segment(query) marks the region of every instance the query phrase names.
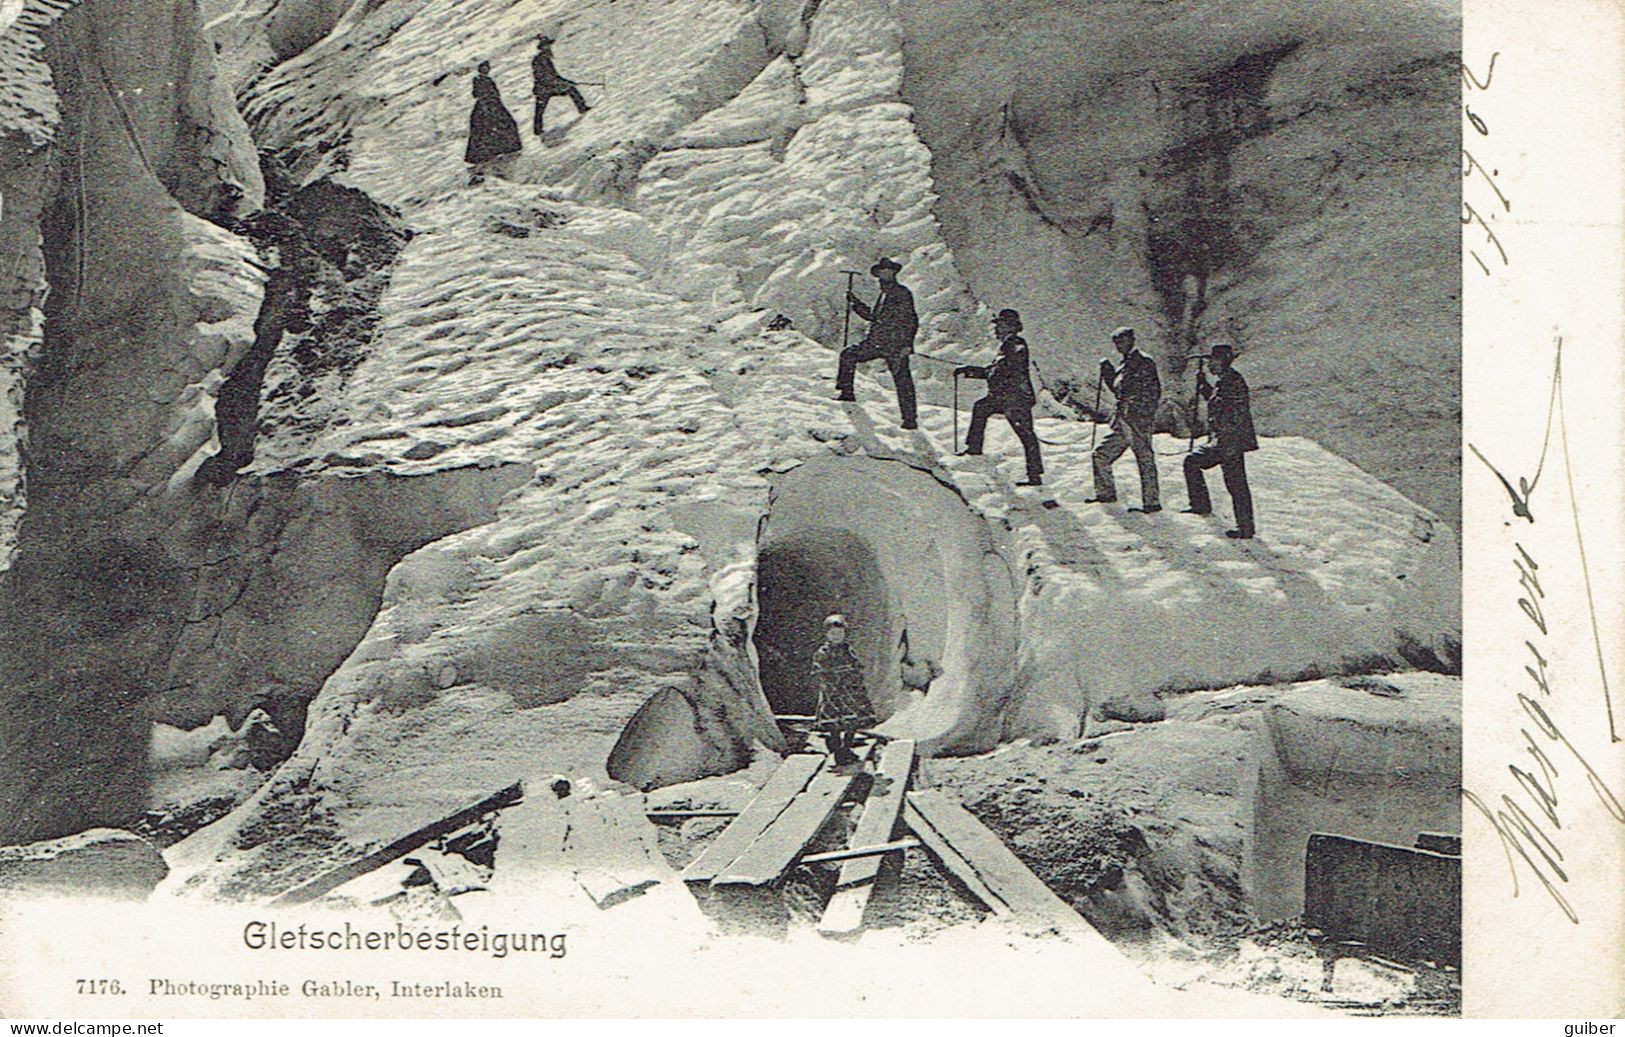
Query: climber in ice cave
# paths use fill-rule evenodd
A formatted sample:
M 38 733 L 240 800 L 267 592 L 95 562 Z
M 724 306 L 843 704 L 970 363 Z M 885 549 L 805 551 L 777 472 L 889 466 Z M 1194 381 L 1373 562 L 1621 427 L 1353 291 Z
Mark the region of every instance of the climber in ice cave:
M 859 762 L 852 748 L 858 731 L 877 722 L 864 687 L 861 666 L 846 642 L 846 621 L 842 614 L 831 614 L 824 622 L 824 641 L 813 655 L 811 675 L 818 693 L 816 721 L 837 766 L 850 766 Z

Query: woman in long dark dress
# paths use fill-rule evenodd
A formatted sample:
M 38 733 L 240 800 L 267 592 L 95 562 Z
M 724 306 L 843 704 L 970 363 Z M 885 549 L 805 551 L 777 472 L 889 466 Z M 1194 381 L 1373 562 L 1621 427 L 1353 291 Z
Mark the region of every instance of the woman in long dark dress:
M 478 164 L 521 151 L 522 146 L 516 121 L 504 104 L 497 85 L 490 75 L 490 63 L 486 61 L 480 63 L 472 85 L 474 104 L 471 115 L 465 161 L 471 164 Z

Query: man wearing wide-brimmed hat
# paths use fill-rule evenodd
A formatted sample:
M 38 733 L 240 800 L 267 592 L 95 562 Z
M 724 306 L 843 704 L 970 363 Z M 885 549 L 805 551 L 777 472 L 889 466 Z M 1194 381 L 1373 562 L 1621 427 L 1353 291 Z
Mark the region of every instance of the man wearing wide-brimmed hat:
M 568 97 L 574 104 L 578 112 L 584 114 L 590 110 L 576 83 L 563 77 L 556 68 L 552 52 L 553 40 L 546 34 L 537 36 L 537 51 L 532 60 L 534 108 L 533 131 L 536 136 L 541 137 L 544 131 L 544 115 L 547 104 L 554 97 L 561 96 Z
M 1204 474 L 1205 469 L 1220 466 L 1236 519 L 1236 528 L 1226 531 L 1226 536 L 1235 539 L 1251 539 L 1255 534 L 1253 504 L 1245 466 L 1245 453 L 1257 450 L 1258 444 L 1250 408 L 1249 389 L 1244 379 L 1233 367 L 1234 347 L 1227 342 L 1210 346 L 1208 360 L 1217 376 L 1216 384 L 1210 386 L 1204 373 L 1199 370 L 1196 386 L 1199 394 L 1207 400 L 1211 441 L 1185 457 L 1184 468 L 1190 505 L 1188 514 L 1211 515 L 1212 506 Z
M 988 381 L 988 394 L 974 404 L 966 445 L 966 455 L 981 456 L 986 425 L 992 414 L 1002 413 L 1022 444 L 1025 456 L 1027 479 L 1022 485 L 1041 485 L 1043 468 L 1039 444 L 1033 425 L 1034 392 L 1029 372 L 1028 345 L 1021 335 L 1023 324 L 1018 311 L 1004 308 L 993 320 L 994 331 L 1001 343 L 998 359 L 989 367 L 963 366 L 956 369 L 955 375 Z
M 869 333 L 863 340 L 841 351 L 836 384 L 838 401 L 854 402 L 854 376 L 857 363 L 880 359 L 885 360 L 892 374 L 896 388 L 903 429 L 917 428 L 915 391 L 909 359 L 919 325 L 912 292 L 897 280 L 901 265 L 888 258 L 873 264 L 870 273 L 879 281 L 880 295 L 871 307 L 849 291 L 847 304 L 863 319 L 871 323 Z
M 1112 343 L 1122 358 L 1122 368 L 1116 368 L 1107 360 L 1101 360 L 1100 383 L 1114 392 L 1117 402 L 1108 437 L 1093 453 L 1095 495 L 1088 501 L 1092 503 L 1114 503 L 1118 498 L 1111 467 L 1125 451 L 1132 450 L 1138 467 L 1141 485 L 1141 507 L 1134 509 L 1151 515 L 1161 510 L 1152 434 L 1161 395 L 1160 381 L 1155 362 L 1136 347 L 1134 329 L 1121 326 L 1112 333 Z

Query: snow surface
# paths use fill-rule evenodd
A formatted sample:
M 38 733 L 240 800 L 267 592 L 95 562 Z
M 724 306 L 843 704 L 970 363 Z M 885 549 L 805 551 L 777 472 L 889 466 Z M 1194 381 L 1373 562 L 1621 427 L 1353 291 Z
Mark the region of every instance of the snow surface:
M 1310 834 L 1322 831 L 1410 847 L 1421 832 L 1460 830 L 1461 679 L 1441 674 L 1405 672 L 1268 686 L 1241 686 L 1171 696 L 1167 720 L 1154 724 L 1099 724 L 1078 740 L 1044 747 L 1021 739 L 979 756 L 929 761 L 928 774 L 992 826 L 1043 879 L 1108 935 L 1143 934 L 1148 928 L 1186 938 L 1301 916 L 1304 904 L 1304 859 Z
M 698 739 L 683 750 L 696 773 L 663 773 L 672 782 L 744 766 L 752 741 L 778 744 L 749 656 L 760 536 L 814 518 L 775 513 L 771 493 L 804 466 L 861 459 L 896 473 L 822 488 L 824 520 L 876 545 L 877 557 L 904 559 L 904 524 L 945 544 L 939 557 L 888 561 L 898 604 L 944 672 L 922 699 L 897 694 L 888 730 L 919 735 L 936 751 L 985 750 L 1003 736 L 1071 737 L 1086 712 L 1160 716 L 1157 691 L 1367 666 L 1420 646 L 1450 658 L 1460 631 L 1456 550 L 1450 528 L 1391 489 L 1306 439 L 1271 439 L 1250 459 L 1262 538 L 1231 543 L 1217 519 L 1089 506 L 1088 425 L 1050 418 L 1038 422 L 1053 487 L 1019 491 L 1013 436 L 996 421 L 985 458 L 954 457 L 947 368 L 921 358 L 921 430 L 899 431 L 890 385 L 866 371 L 854 405 L 831 401 L 844 270 L 896 254 L 920 304 L 923 351 L 950 358 L 984 357 L 993 347 L 936 222 L 930 158 L 900 97 L 902 33 L 888 2 L 836 0 L 819 5 L 803 38 L 782 4 L 673 0 L 533 4 L 498 0 L 409 0 L 349 11 L 330 35 L 246 88 L 242 99 L 262 145 L 294 153 L 305 176 L 331 175 L 395 207 L 414 234 L 393 269 L 372 351 L 345 380 L 310 398 L 268 395 L 252 473 L 417 475 L 522 461 L 535 475 L 501 502 L 493 522 L 418 549 L 391 572 L 374 625 L 313 702 L 302 747 L 258 795 L 184 854 L 200 861 L 194 888 L 236 896 L 282 888 L 322 860 L 383 842 L 539 770 L 605 778 L 605 759 L 631 717 L 656 695 L 683 697 Z M 563 132 L 489 169 L 476 185 L 461 162 L 470 64 L 488 57 L 509 104 L 527 125 L 530 39 L 551 28 L 564 74 L 611 84 L 584 118 L 549 112 Z M 1179 505 L 1181 441 L 1158 437 L 1168 504 Z M 905 506 L 878 503 L 919 476 L 939 488 Z M 954 605 L 937 618 L 918 602 L 938 588 Z M 284 358 L 269 373 L 272 385 L 298 376 Z M 794 330 L 762 330 L 777 312 L 792 318 Z

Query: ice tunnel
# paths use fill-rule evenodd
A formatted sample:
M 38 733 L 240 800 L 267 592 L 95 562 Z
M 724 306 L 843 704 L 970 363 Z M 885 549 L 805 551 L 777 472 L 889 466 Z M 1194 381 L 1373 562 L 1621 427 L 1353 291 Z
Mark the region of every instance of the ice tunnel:
M 868 695 L 889 734 L 919 739 L 928 752 L 962 752 L 986 749 L 997 743 L 1014 679 L 1015 628 L 1013 588 L 1008 566 L 996 549 L 986 523 L 970 511 L 958 495 L 925 472 L 899 462 L 861 457 L 828 457 L 810 461 L 775 479 L 758 554 L 757 581 L 758 612 L 753 635 L 763 689 L 774 713 L 812 713 L 816 694 L 809 675 L 812 654 L 822 640 L 823 618 L 837 610 L 847 617 L 850 643 L 863 668 Z
M 866 683 L 878 705 L 889 673 L 897 672 L 887 585 L 878 560 L 866 541 L 849 530 L 815 526 L 785 537 L 761 552 L 758 562 L 759 613 L 754 636 L 763 691 L 774 714 L 811 714 L 816 706 L 816 690 L 809 678 L 812 655 L 823 637 L 823 620 L 832 613 L 841 612 L 848 622 L 848 639 L 857 658 L 865 661 Z

